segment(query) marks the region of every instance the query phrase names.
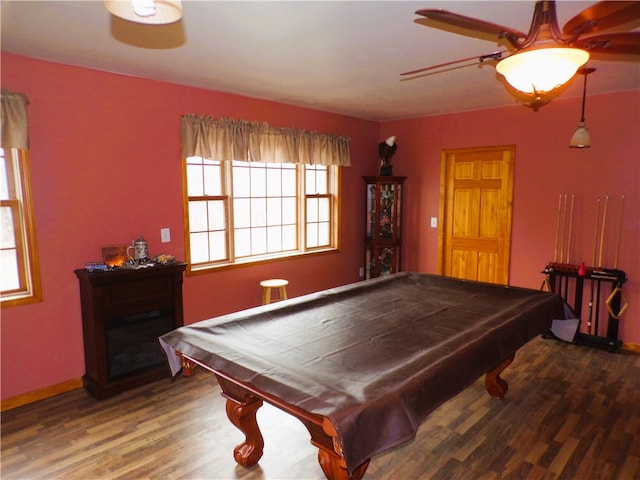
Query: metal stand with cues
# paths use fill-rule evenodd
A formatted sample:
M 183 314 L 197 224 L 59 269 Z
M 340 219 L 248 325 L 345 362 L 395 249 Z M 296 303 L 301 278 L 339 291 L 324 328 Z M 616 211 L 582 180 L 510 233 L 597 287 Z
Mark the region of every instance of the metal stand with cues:
M 619 320 L 629 304 L 622 288 L 627 279 L 624 271 L 618 269 L 618 264 L 623 222 L 624 195 L 621 195 L 619 220 L 613 268 L 604 268 L 603 261 L 605 233 L 610 197 L 605 195 L 602 210 L 602 216 L 600 216 L 601 198 L 597 199 L 592 266 L 570 264 L 572 231 L 573 227 L 574 195 L 571 195 L 571 203 L 568 207 L 568 194 L 561 194 L 559 200 L 554 256 L 554 261 L 547 264 L 543 272 L 547 276 L 541 287 L 562 296 L 572 308 L 578 318 L 582 319 L 583 296 L 585 279 L 590 282 L 586 331 L 581 331 L 579 327 L 573 343 L 598 347 L 613 351 L 622 346 L 622 342 L 618 339 Z M 611 284 L 611 292 L 603 302 L 603 284 Z M 606 327 L 600 324 L 601 313 L 608 313 Z M 569 209 L 569 218 L 567 219 L 567 208 Z

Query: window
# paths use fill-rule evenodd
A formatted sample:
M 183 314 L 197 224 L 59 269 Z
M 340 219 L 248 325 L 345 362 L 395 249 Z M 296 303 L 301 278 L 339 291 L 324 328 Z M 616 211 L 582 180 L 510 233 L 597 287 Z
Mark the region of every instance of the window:
M 335 249 L 337 245 L 338 166 L 232 161 L 217 161 L 192 156 L 185 159 L 185 205 L 187 229 L 187 249 L 191 271 Z
M 30 185 L 30 176 L 27 150 L 14 148 L 6 149 L 0 148 L 1 163 L 0 174 L 0 220 L 1 224 L 0 247 L 0 283 L 3 307 L 41 300 L 39 266 L 37 258 L 35 226 L 32 209 Z

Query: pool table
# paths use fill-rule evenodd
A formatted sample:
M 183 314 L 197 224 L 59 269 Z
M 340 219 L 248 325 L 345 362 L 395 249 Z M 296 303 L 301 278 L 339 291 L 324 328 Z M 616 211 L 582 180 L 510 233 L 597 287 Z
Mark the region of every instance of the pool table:
M 488 394 L 500 398 L 507 392 L 507 384 L 499 375 L 513 361 L 516 350 L 550 327 L 552 319 L 572 318 L 571 312 L 559 296 L 547 292 L 475 282 L 412 272 L 403 272 L 331 289 L 183 326 L 159 338 L 174 376 L 184 367 L 199 365 L 214 373 L 227 400 L 226 411 L 231 422 L 245 434 L 245 441 L 234 449 L 234 459 L 245 468 L 255 465 L 262 455 L 264 443 L 256 419 L 256 411 L 266 401 L 298 418 L 309 431 L 312 444 L 319 448 L 318 460 L 328 479 L 362 479 L 371 457 L 414 437 L 421 422 L 436 408 L 484 375 Z

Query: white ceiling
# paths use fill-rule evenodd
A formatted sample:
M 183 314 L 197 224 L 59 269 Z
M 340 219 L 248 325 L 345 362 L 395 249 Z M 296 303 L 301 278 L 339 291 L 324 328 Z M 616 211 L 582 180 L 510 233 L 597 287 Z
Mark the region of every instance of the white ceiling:
M 511 105 L 517 103 L 504 86 L 491 64 L 473 65 L 402 81 L 399 73 L 431 65 L 492 52 L 500 47 L 496 42 L 463 36 L 417 24 L 414 11 L 425 8 L 441 8 L 464 15 L 515 28 L 524 32 L 528 31 L 534 6 L 534 1 L 288 1 L 284 2 L 212 1 L 183 0 L 184 16 L 180 22 L 166 26 L 151 26 L 130 23 L 113 17 L 104 9 L 102 1 L 1 1 L 1 50 L 8 52 L 62 63 L 254 97 L 367 119 L 381 121 Z M 588 94 L 640 89 L 640 55 L 631 57 L 633 61 L 612 61 L 603 56 L 588 62 L 598 70 L 589 77 Z M 559 26 L 595 2 L 559 1 L 557 7 Z M 582 81 L 574 81 L 563 94 L 565 98 L 582 96 Z

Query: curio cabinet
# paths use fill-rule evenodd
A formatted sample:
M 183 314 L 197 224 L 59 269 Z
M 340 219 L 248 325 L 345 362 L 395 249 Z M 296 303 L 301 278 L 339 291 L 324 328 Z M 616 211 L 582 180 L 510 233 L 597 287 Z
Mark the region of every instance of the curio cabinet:
M 403 183 L 407 177 L 391 176 L 363 176 L 366 186 L 366 227 L 365 250 L 365 278 L 368 279 L 401 271 L 400 270 L 401 242 L 402 193 Z

